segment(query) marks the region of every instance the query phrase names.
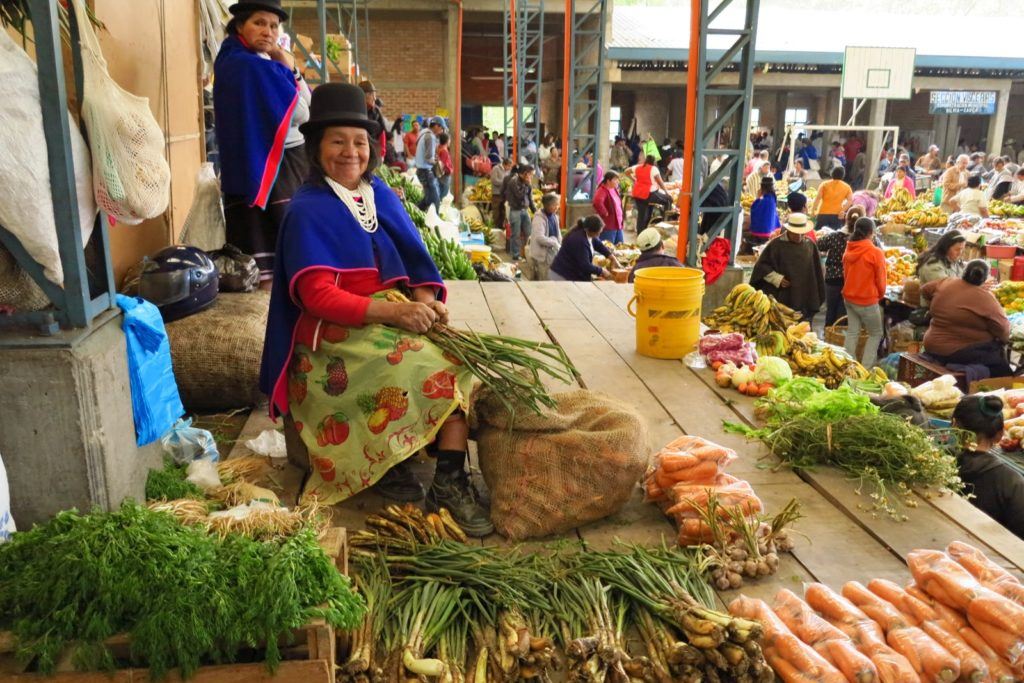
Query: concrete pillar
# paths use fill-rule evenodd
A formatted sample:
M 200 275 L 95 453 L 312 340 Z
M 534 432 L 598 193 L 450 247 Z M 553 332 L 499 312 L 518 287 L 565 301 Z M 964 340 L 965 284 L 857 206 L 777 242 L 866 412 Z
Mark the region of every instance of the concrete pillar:
M 948 150 L 947 155 L 956 155 L 956 151 L 958 146 L 960 134 L 959 127 L 959 114 L 951 114 L 947 116 L 947 125 L 945 142 L 943 147 Z
M 865 153 L 869 154 L 867 167 L 868 173 L 873 175 L 876 171 L 878 166 L 878 160 L 881 154 L 883 135 L 883 131 L 870 131 L 867 136 Z M 881 99 L 875 99 L 870 102 L 869 119 L 868 125 L 873 126 L 880 126 L 885 125 L 887 102 Z
M 997 94 L 996 112 L 990 117 L 987 136 L 986 152 L 990 154 L 1000 154 L 1003 146 L 1007 113 L 1009 106 L 1010 88 L 1008 84 L 1007 86 L 999 90 Z
M 836 125 L 837 118 L 839 113 L 839 89 L 829 89 L 825 95 L 826 99 L 825 116 L 823 124 L 828 125 Z
M 444 58 L 446 66 L 446 78 L 444 88 L 443 108 L 446 108 L 454 121 L 457 98 L 457 77 L 460 67 L 457 48 L 458 38 L 458 7 L 452 3 L 447 10 L 446 37 L 444 52 Z
M 608 79 L 606 73 L 604 82 L 598 94 L 598 110 L 600 118 L 600 129 L 601 133 L 597 141 L 597 149 L 596 158 L 601 161 L 603 167 L 608 168 L 607 162 L 610 149 L 610 113 L 612 97 L 612 85 Z
M 143 500 L 145 478 L 150 468 L 161 466 L 160 442 L 141 449 L 136 446 L 122 318 L 118 315 L 95 325 L 85 337 L 62 346 L 27 345 L 0 349 L 0 377 L 4 377 L 4 390 L 0 395 L 0 448 L 9 479 L 13 517 L 20 529 L 28 529 L 32 524 L 46 520 L 59 511 L 73 507 L 86 511 L 94 507 L 115 508 L 125 496 Z M 77 333 L 61 333 L 72 337 Z
M 780 143 L 785 129 L 785 112 L 787 101 L 787 95 L 786 91 L 780 90 L 775 93 L 775 100 L 774 104 L 775 112 L 775 118 L 771 121 L 762 121 L 761 125 L 773 128 L 773 137 L 777 145 Z
M 811 116 L 812 122 L 826 125 L 830 125 L 835 122 L 827 119 L 827 113 L 829 109 L 828 101 L 829 101 L 828 95 L 815 95 L 814 98 L 815 103 L 813 112 Z

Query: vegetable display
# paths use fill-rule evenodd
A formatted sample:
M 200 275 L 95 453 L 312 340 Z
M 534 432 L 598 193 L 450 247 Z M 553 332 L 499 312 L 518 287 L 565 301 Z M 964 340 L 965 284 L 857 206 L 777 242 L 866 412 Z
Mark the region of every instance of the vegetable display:
M 439 229 L 421 228 L 421 234 L 428 251 L 444 280 L 476 280 L 477 276 L 470 259 L 463 248 L 457 241 L 441 237 Z
M 264 542 L 233 534 L 222 538 L 195 527 L 186 526 L 169 514 L 126 501 L 117 511 L 82 514 L 72 510 L 60 513 L 48 522 L 17 534 L 0 547 L 0 627 L 13 630 L 20 659 L 37 659 L 41 673 L 51 673 L 60 654 L 69 649 L 76 669 L 112 669 L 115 659 L 103 641 L 122 632 L 131 636 L 133 658 L 146 663 L 157 680 L 175 666 L 188 678 L 203 661 L 232 662 L 241 650 L 265 642 L 267 667 L 273 670 L 281 658 L 277 639 L 319 617 L 338 628 L 350 628 L 359 623 L 365 609 L 363 601 L 319 545 L 313 531 L 307 528 L 287 538 Z
M 540 414 L 542 405 L 552 409 L 557 405 L 541 383 L 541 373 L 568 382 L 573 382 L 575 369 L 562 348 L 556 344 L 527 341 L 509 337 L 459 330 L 436 323 L 426 335 L 435 344 L 461 365 L 465 365 L 480 382 L 495 392 L 501 402 L 513 413 L 517 407 L 525 407 Z M 389 291 L 388 300 L 396 302 L 409 302 L 407 298 L 396 291 Z
M 747 284 L 739 284 L 731 290 L 723 305 L 713 310 L 711 314 L 705 318 L 704 322 L 708 327 L 723 333 L 740 332 L 751 338 L 775 330 L 784 331 L 790 326 L 800 321 L 800 314 Z

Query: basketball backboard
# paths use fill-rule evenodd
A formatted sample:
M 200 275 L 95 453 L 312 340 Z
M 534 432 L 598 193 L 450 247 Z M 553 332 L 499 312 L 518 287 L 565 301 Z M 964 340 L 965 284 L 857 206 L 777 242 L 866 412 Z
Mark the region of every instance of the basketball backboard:
M 841 90 L 841 97 L 851 99 L 911 99 L 912 87 L 916 48 L 864 47 L 847 46 L 845 51 Z

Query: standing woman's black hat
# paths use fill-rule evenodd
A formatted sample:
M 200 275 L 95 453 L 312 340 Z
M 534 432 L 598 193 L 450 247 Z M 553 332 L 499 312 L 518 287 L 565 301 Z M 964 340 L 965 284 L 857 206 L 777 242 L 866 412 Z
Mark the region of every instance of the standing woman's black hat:
M 378 123 L 368 117 L 367 113 L 365 93 L 358 85 L 345 83 L 326 83 L 317 87 L 313 92 L 309 108 L 311 117 L 298 128 L 306 136 L 316 130 L 329 126 L 354 126 L 364 128 L 372 137 L 376 137 L 380 131 Z
M 241 0 L 228 8 L 231 15 L 236 15 L 241 12 L 267 11 L 278 15 L 282 21 L 287 21 L 289 17 L 288 13 L 282 8 L 280 0 Z

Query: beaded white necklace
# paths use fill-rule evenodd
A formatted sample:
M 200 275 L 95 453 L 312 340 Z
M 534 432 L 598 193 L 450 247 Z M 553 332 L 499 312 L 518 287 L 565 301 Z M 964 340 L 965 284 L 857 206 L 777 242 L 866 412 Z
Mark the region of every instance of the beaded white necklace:
M 378 222 L 372 185 L 361 178 L 358 188 L 354 190 L 350 190 L 328 177 L 325 177 L 326 182 L 336 195 L 346 206 L 359 223 L 363 230 L 372 234 L 378 230 Z

